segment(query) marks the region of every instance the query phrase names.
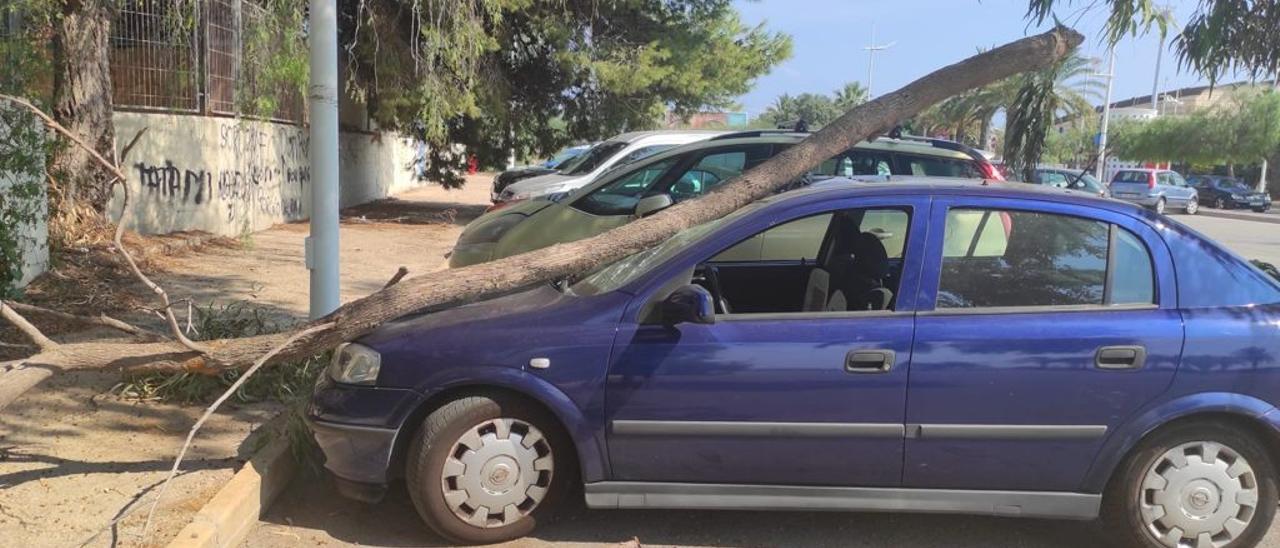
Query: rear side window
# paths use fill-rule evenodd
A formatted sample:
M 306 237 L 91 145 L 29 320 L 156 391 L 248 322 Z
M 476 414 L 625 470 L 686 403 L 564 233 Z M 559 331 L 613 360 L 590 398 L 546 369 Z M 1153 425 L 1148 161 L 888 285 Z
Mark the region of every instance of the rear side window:
M 1141 171 L 1119 171 L 1114 175 L 1112 182 L 1131 183 L 1138 183 L 1147 184 L 1149 180 L 1149 173 Z
M 899 174 L 919 176 L 942 177 L 982 178 L 983 174 L 977 168 L 972 160 L 953 158 L 904 154 L 898 154 Z
M 948 212 L 937 305 L 938 309 L 1068 306 L 1119 304 L 1148 304 L 1154 302 L 1154 279 L 1151 258 L 1141 240 L 1123 229 L 1103 222 L 1047 213 L 974 209 L 955 209 Z

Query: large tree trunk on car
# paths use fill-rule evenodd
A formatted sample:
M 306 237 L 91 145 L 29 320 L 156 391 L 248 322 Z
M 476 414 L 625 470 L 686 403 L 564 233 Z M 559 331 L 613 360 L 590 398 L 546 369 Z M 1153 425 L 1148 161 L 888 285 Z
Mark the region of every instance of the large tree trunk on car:
M 144 366 L 153 369 L 210 372 L 245 367 L 278 345 L 289 344 L 271 359 L 276 362 L 310 356 L 365 334 L 384 323 L 411 313 L 434 311 L 498 296 L 539 284 L 587 273 L 611 262 L 662 243 L 681 230 L 719 218 L 779 190 L 825 160 L 870 137 L 881 134 L 929 106 L 954 95 L 1029 70 L 1047 67 L 1063 58 L 1084 39 L 1080 34 L 1060 27 L 1044 34 L 1025 38 L 940 69 L 896 91 L 857 106 L 810 137 L 698 199 L 687 201 L 651 216 L 593 237 L 486 263 L 414 277 L 347 304 L 330 314 L 290 333 L 202 342 L 203 351 L 174 342 L 42 344 L 38 333 L 28 333 L 42 351 L 25 362 L 32 367 L 47 367 L 56 371 L 69 369 Z M 319 326 L 325 327 L 290 342 L 292 335 Z
M 53 24 L 54 80 L 52 112 L 53 118 L 87 142 L 108 159 L 113 156 L 114 139 L 113 110 L 108 52 L 111 23 L 111 11 L 106 0 L 66 0 Z M 63 199 L 72 199 L 78 204 L 88 205 L 99 211 L 104 211 L 111 195 L 110 183 L 111 177 L 98 166 L 86 151 L 67 142 L 49 156 L 49 173 L 62 185 Z

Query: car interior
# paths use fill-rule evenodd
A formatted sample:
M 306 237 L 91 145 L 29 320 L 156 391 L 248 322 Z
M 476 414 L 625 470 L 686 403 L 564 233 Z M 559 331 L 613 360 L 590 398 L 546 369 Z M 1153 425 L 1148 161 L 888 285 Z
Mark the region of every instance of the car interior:
M 797 220 L 774 227 L 736 245 L 697 267 L 692 282 L 708 289 L 716 303 L 716 312 L 722 314 L 869 311 L 894 310 L 902 270 L 902 252 L 910 215 L 901 209 L 849 209 Z

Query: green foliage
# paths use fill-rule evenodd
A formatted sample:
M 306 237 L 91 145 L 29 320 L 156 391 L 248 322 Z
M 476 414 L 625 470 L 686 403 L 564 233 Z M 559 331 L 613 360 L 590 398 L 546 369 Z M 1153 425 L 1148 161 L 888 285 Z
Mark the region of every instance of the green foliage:
M 1274 265 L 1258 260 L 1252 260 L 1251 263 L 1258 268 L 1278 281 L 1280 281 L 1280 268 L 1278 268 Z
M 211 401 L 228 388 L 240 376 L 240 371 L 232 370 L 218 376 L 210 376 L 184 372 L 180 373 L 159 372 L 133 376 L 117 385 L 113 391 L 124 397 L 148 400 L 174 401 L 184 403 L 199 403 Z M 317 377 L 328 363 L 328 355 L 324 354 L 297 362 L 276 364 L 261 370 L 237 391 L 232 399 L 242 402 L 273 401 L 289 403 L 308 396 Z M 194 340 L 206 340 L 251 336 L 279 332 L 288 326 L 274 320 L 261 308 L 250 302 L 238 301 L 222 306 L 212 304 L 195 308 L 193 318 Z
M 1186 24 L 1173 39 L 1181 66 L 1195 70 L 1213 81 L 1237 71 L 1245 72 L 1255 78 L 1272 78 L 1280 64 L 1280 48 L 1276 47 L 1277 22 L 1280 18 L 1280 3 L 1273 0 L 1198 0 L 1195 11 Z M 1113 44 L 1125 36 L 1156 29 L 1164 36 L 1171 22 L 1166 9 L 1155 0 L 1106 0 L 1104 4 L 1109 13 L 1105 29 L 1106 39 Z M 1094 0 L 1028 0 L 1027 18 L 1040 24 L 1051 18 L 1056 19 L 1056 10 L 1081 5 L 1083 10 L 1093 9 L 1098 3 Z
M 1088 165 L 1096 154 L 1096 146 L 1094 139 L 1098 132 L 1098 118 L 1093 116 L 1084 116 L 1078 118 L 1062 132 L 1050 131 L 1045 141 L 1041 163 L 1064 164 L 1079 166 Z
M 1280 93 L 1268 90 L 1260 93 L 1240 95 L 1237 100 L 1180 116 L 1164 116 L 1148 121 L 1129 121 L 1117 124 L 1110 137 L 1112 151 L 1118 156 L 1126 159 L 1159 162 L 1184 162 L 1198 164 L 1219 164 L 1250 163 L 1274 153 L 1280 148 Z
M 790 127 L 803 119 L 811 130 L 816 130 L 829 123 L 851 109 L 867 100 L 867 91 L 860 82 L 849 82 L 831 95 L 804 93 L 794 96 L 787 94 L 780 95 L 771 106 L 757 118 L 758 126 L 773 128 L 785 126 Z
M 654 127 L 668 109 L 683 117 L 708 107 L 723 107 L 749 89 L 750 82 L 790 54 L 790 39 L 742 24 L 729 0 L 565 0 L 551 3 L 528 0 L 449 0 L 427 3 L 410 0 L 349 0 L 341 3 L 346 25 L 341 39 L 352 54 L 348 86 L 369 102 L 371 115 L 381 127 L 403 130 L 431 143 L 427 176 L 457 183 L 450 175 L 464 160 L 449 145 L 462 144 L 486 166 L 502 162 L 512 147 L 520 153 L 543 154 L 572 141 L 596 140 L 621 131 Z
M 1074 53 L 1054 66 L 1014 77 L 1018 83 L 1017 92 L 1011 104 L 1007 105 L 1003 157 L 1011 173 L 1021 174 L 1022 180 L 1032 180 L 1034 167 L 1042 161 L 1048 136 L 1056 120 L 1065 116 L 1077 116 L 1092 112 L 1089 99 L 1097 96 L 1097 81 L 1084 79 L 1092 70 L 1091 61 Z
M 303 32 L 306 25 L 305 3 L 298 0 L 262 0 L 260 10 L 246 4 L 242 8 L 242 65 L 253 69 L 244 71 L 241 78 L 237 80 L 237 105 L 239 111 L 250 116 L 290 118 L 289 114 L 302 114 L 285 112 L 287 108 L 303 108 L 302 100 L 309 82 L 309 51 Z
M 30 112 L 0 102 L 0 297 L 14 291 L 15 282 L 22 278 L 22 249 L 26 247 L 21 229 L 34 223 L 47 212 L 44 191 L 45 158 L 50 146 L 42 125 Z M 4 20 L 0 18 L 0 92 L 30 98 L 37 104 L 42 104 L 49 74 L 49 58 L 46 50 L 34 46 L 39 39 L 34 26 L 25 26 L 14 34 L 5 33 Z M 43 13 L 34 2 L 20 1 L 13 6 L 29 18 L 39 18 Z

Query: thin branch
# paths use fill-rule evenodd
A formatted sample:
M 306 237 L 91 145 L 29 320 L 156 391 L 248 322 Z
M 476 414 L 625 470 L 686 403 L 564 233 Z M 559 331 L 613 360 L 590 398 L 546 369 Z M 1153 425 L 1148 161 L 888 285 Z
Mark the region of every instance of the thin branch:
M 19 331 L 35 344 L 41 350 L 48 350 L 56 347 L 58 344 L 50 339 L 15 310 L 2 301 L 0 301 L 0 316 L 16 327 Z
M 164 482 L 160 487 L 155 499 L 152 503 L 143 527 L 142 536 L 144 544 L 156 510 L 169 484 L 175 477 L 196 433 L 220 406 L 228 399 L 239 390 L 241 386 L 259 370 L 274 356 L 295 342 L 317 332 L 331 328 L 335 324 L 331 322 L 316 325 L 293 334 L 287 339 L 264 354 L 248 369 L 217 399 L 210 405 L 192 427 Z
M 81 316 L 28 304 L 10 301 L 2 302 L 14 310 L 28 315 L 41 316 L 61 321 L 93 326 L 107 327 L 151 342 L 166 340 L 164 336 L 154 332 L 102 314 L 97 316 Z
M 131 255 L 122 243 L 123 232 L 129 212 L 130 195 L 126 177 L 117 164 L 107 160 L 96 150 L 40 109 L 24 99 L 0 93 L 0 100 L 8 100 L 29 110 L 44 121 L 45 125 L 65 136 L 86 151 L 115 177 L 113 184 L 119 183 L 123 191 L 121 215 L 117 223 L 114 239 L 116 250 L 123 256 L 133 272 L 161 301 L 166 311 L 165 315 L 175 339 L 184 346 L 194 351 L 208 355 L 208 350 L 192 341 L 184 335 L 172 310 L 167 293 L 157 284 L 144 275 Z M 146 130 L 144 127 L 135 136 L 127 148 L 132 148 Z
M 140 140 L 143 135 L 149 130 L 149 126 L 147 126 L 138 131 L 130 141 L 119 154 L 119 158 L 116 165 L 122 164 L 134 147 Z
M 401 266 L 389 281 L 384 285 L 384 289 L 392 286 L 396 284 L 402 280 L 409 272 L 407 268 L 403 266 Z

